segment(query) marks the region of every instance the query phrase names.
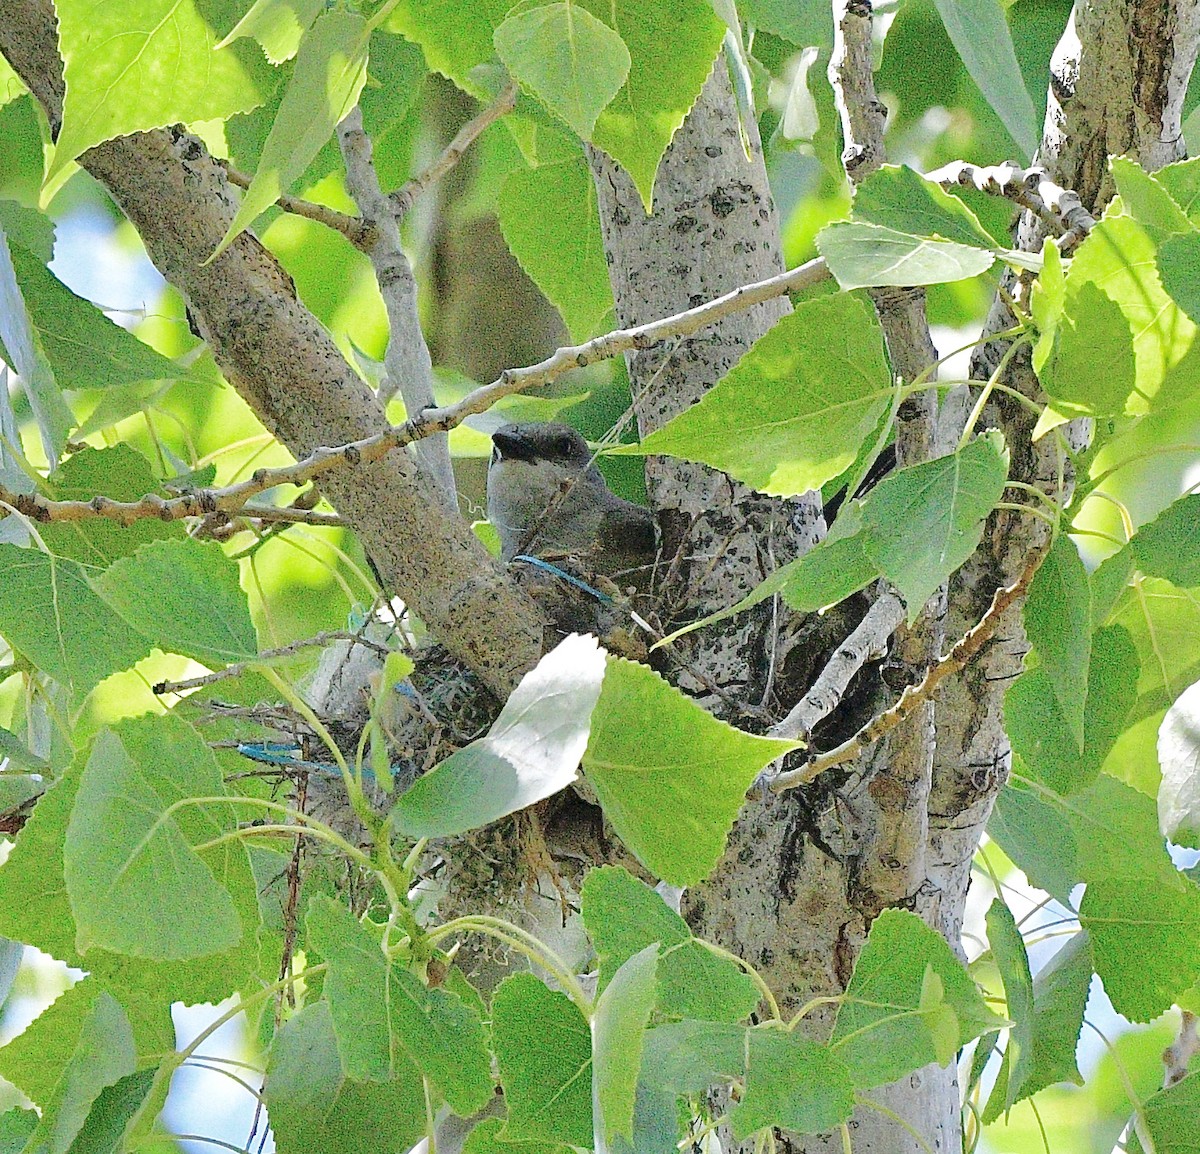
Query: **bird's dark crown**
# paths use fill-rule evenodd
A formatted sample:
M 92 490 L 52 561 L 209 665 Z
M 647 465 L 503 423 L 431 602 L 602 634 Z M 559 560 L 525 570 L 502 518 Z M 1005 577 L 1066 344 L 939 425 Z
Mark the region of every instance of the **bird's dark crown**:
M 529 462 L 548 461 L 585 468 L 592 460 L 592 453 L 582 435 L 569 425 L 558 422 L 536 422 L 521 424 L 510 424 L 503 426 L 492 434 L 494 446 L 493 459 L 520 460 Z

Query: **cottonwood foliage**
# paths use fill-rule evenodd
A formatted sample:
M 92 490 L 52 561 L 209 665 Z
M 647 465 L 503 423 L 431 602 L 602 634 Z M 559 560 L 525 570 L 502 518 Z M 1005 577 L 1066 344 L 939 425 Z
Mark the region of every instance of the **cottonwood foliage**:
M 1126 1018 L 1144 1023 L 1176 1004 L 1200 1010 L 1200 887 L 1166 852 L 1200 836 L 1200 495 L 1160 503 L 1085 565 L 1073 530 L 1081 509 L 1132 462 L 1179 449 L 1177 429 L 1194 412 L 1200 369 L 1200 160 L 1150 173 L 1114 157 L 1115 200 L 1078 247 L 1021 255 L 967 203 L 905 167 L 886 167 L 861 184 L 848 213 L 816 236 L 837 288 L 800 301 L 701 402 L 627 452 L 671 454 L 711 465 L 770 495 L 790 496 L 859 477 L 883 446 L 899 401 L 929 383 L 894 380 L 865 287 L 951 284 L 991 275 L 1007 261 L 1036 277 L 1020 330 L 1043 388 L 1035 437 L 1057 439 L 1066 420 L 1091 417 L 1096 435 L 1083 453 L 1058 443 L 1079 481 L 1069 502 L 1007 489 L 1008 449 L 999 433 L 971 425 L 954 452 L 894 473 L 842 510 L 827 539 L 728 612 L 774 595 L 803 611 L 829 606 L 883 577 L 902 594 L 910 618 L 978 546 L 987 516 L 1006 499 L 1051 522 L 1054 540 L 1024 608 L 1032 651 L 1004 706 L 1016 761 L 988 832 L 1025 874 L 1079 916 L 1052 962 L 1033 981 L 1020 926 L 999 898 L 987 914 L 988 950 L 969 968 L 914 914 L 887 909 L 875 921 L 824 1043 L 805 1036 L 749 964 L 696 937 L 656 892 L 621 868 L 594 869 L 582 888 L 582 914 L 599 980 L 589 985 L 545 944 L 495 918 L 426 919 L 410 897 L 425 840 L 476 829 L 586 778 L 618 836 L 653 876 L 686 887 L 710 874 L 755 777 L 796 744 L 745 733 L 713 718 L 650 669 L 571 636 L 526 677 L 490 730 L 401 793 L 369 743 L 354 760 L 328 750 L 325 767 L 367 826 L 365 849 L 323 826 L 312 831 L 373 880 L 363 916 L 315 883 L 300 892 L 296 946 L 304 984 L 294 1007 L 280 1001 L 281 887 L 296 830 L 288 806 L 245 775 L 235 751 L 211 746 L 185 706 L 114 721 L 89 709 L 96 686 L 160 649 L 215 668 L 246 662 L 248 694 L 298 701 L 287 662 L 264 663 L 243 584 L 247 554 L 157 521 L 0 522 L 0 627 L 12 721 L 0 734 L 0 812 L 29 814 L 0 872 L 3 994 L 23 942 L 87 973 L 0 1053 L 0 1069 L 38 1108 L 0 1115 L 4 1150 L 103 1152 L 153 1141 L 172 1076 L 204 1043 L 177 1050 L 169 1006 L 237 999 L 267 1046 L 263 1099 L 281 1152 L 407 1150 L 443 1108 L 465 1117 L 503 1100 L 467 1140 L 470 1153 L 675 1149 L 716 1085 L 735 1087 L 726 1121 L 739 1139 L 776 1127 L 814 1133 L 838 1129 L 867 1092 L 979 1040 L 972 1077 L 997 1047 L 1004 1055 L 985 1121 L 1056 1082 L 1081 1080 L 1074 1054 L 1093 972 Z M 725 44 L 749 113 L 772 67 L 803 46 L 830 47 L 828 10 L 767 0 L 711 7 L 701 0 L 324 4 L 317 0 L 257 0 L 248 11 L 192 0 L 57 0 L 66 108 L 43 175 L 49 193 L 70 182 L 84 150 L 114 136 L 182 121 L 254 175 L 225 243 L 289 192 L 312 188 L 338 169 L 333 127 L 359 99 L 387 182 L 400 183 L 427 70 L 487 103 L 511 77 L 522 95 L 500 127 L 511 162 L 495 200 L 507 244 L 580 340 L 605 330 L 613 309 L 584 142 L 611 154 L 650 204 L 658 162 Z M 0 345 L 21 383 L 22 408 L 0 391 L 0 482 L 12 493 L 131 499 L 213 479 L 101 434 L 178 383 L 211 390 L 215 374 L 200 349 L 169 357 L 110 321 L 48 269 L 54 227 L 28 187 L 0 203 Z M 936 5 L 971 78 L 1027 161 L 1039 130 L 999 0 Z M 536 963 L 482 999 L 453 963 L 455 942 L 487 934 Z M 1200 1110 L 1198 1074 L 1140 1104 L 1138 1135 L 1170 1150 Z M 32 97 L 0 60 L 6 129 L 36 171 L 43 139 Z M 370 771 L 389 794 L 382 814 L 365 801 Z M 814 148 L 836 149 L 826 107 Z M 794 112 L 810 98 L 803 76 L 788 97 Z M 391 662 L 380 701 L 409 670 Z M 746 51 L 754 26 L 768 65 Z M 816 108 L 829 96 L 813 72 Z

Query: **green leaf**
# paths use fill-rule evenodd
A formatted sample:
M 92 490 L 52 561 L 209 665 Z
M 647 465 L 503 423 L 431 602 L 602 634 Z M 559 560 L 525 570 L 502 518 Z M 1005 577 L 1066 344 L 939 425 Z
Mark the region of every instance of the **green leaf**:
M 216 38 L 192 0 L 59 0 L 56 6 L 65 84 L 62 125 L 45 179 L 51 180 L 69 163 L 93 145 L 112 138 L 182 122 L 219 119 L 254 108 L 264 99 L 256 71 L 234 47 L 213 51 Z
M 1187 587 L 1200 585 L 1200 494 L 1190 494 L 1175 501 L 1152 522 L 1140 528 L 1129 543 L 1139 569 L 1149 576 L 1163 578 L 1178 586 Z
M 620 867 L 603 867 L 590 870 L 580 891 L 584 924 L 600 958 L 600 989 L 605 987 L 622 964 L 648 945 L 657 943 L 662 949 L 658 970 L 659 1010 L 664 1014 L 716 1022 L 738 1021 L 750 1015 L 757 1006 L 761 995 L 751 978 L 729 958 L 720 957 L 693 936 L 687 924 L 656 892 Z
M 746 23 L 788 40 L 797 47 L 816 46 L 828 49 L 833 46 L 833 23 L 830 6 L 822 0 L 743 0 L 736 8 Z
M 30 319 L 60 389 L 70 390 L 100 388 L 146 380 L 185 378 L 188 370 L 165 357 L 107 317 L 96 305 L 72 292 L 33 254 L 15 244 L 10 253 Z
M 836 1056 L 848 1065 L 855 1088 L 865 1089 L 892 1081 L 936 1060 L 937 1053 L 932 1036 L 920 1013 L 928 966 L 942 982 L 945 1003 L 957 1014 L 960 1046 L 1004 1022 L 988 1009 L 977 988 L 944 939 L 912 913 L 887 908 L 874 920 L 837 1016 L 830 1044 Z
M 391 970 L 392 999 L 389 1006 L 394 1031 L 413 1062 L 441 1094 L 455 1113 L 465 1117 L 483 1108 L 493 1095 L 490 1061 L 478 1010 L 448 990 L 427 988 L 412 972 L 393 962 Z
M 868 176 L 855 190 L 853 204 L 853 220 L 880 226 L 896 232 L 927 237 L 992 250 L 996 242 L 980 223 L 974 213 L 960 200 L 907 166 L 885 165 Z
M 1032 362 L 1043 387 L 1055 403 L 1055 409 L 1067 415 L 1108 415 L 1122 412 L 1135 385 L 1137 368 L 1133 340 L 1128 321 L 1120 306 L 1092 282 L 1084 282 L 1076 287 L 1068 280 L 1069 288 L 1065 313 L 1056 326 L 1052 344 L 1038 344 Z M 1097 362 L 1105 365 L 1105 373 L 1096 373 Z
M 232 806 L 173 805 L 187 798 L 224 795 L 224 786 L 214 757 L 186 724 L 168 716 L 145 718 L 99 733 L 85 768 L 66 837 L 64 863 L 66 886 L 77 928 L 77 948 L 81 954 L 96 946 L 136 956 L 160 959 L 182 959 L 218 953 L 237 943 L 243 931 L 229 892 L 193 847 L 229 831 L 235 824 Z M 157 736 L 156 756 L 146 757 L 147 749 L 135 749 L 136 760 L 122 740 L 122 733 L 141 729 Z
M 1038 655 L 1040 666 L 1050 684 L 1061 714 L 1080 751 L 1084 744 L 1084 716 L 1091 645 L 1091 602 L 1088 576 L 1077 548 L 1067 534 L 1060 534 L 1035 575 L 1023 610 L 1026 632 Z
M 1093 969 L 1089 939 L 1086 933 L 1074 934 L 1039 972 L 1033 983 L 1033 1065 L 1023 1080 L 1012 1082 L 1014 1104 L 1032 1096 L 1048 1086 L 1059 1082 L 1084 1083 L 1076 1062 L 1076 1051 L 1089 994 Z
M 246 596 L 240 587 L 238 566 L 217 543 L 174 538 L 145 544 L 131 557 L 123 557 L 92 581 L 95 589 L 139 633 L 163 650 L 179 653 L 211 666 L 252 659 L 257 653 L 257 640 Z M 146 590 L 154 590 L 153 598 L 146 597 Z
M 1005 1054 L 1005 1068 L 1007 1083 L 1000 1105 L 1006 1110 L 1017 1100 L 1019 1088 L 1028 1081 L 1034 1071 L 1034 987 L 1025 945 L 1013 914 L 1000 898 L 995 898 L 986 915 L 987 938 L 1004 987 L 1007 1013 L 1012 1022 Z
M 866 552 L 905 598 L 910 624 L 941 583 L 971 556 L 981 540 L 984 520 L 1002 496 L 1007 476 L 1009 454 L 1000 433 L 991 429 L 959 451 L 888 474 L 864 499 L 862 512 L 867 535 Z
M 1090 786 L 1124 727 L 1135 695 L 1138 675 L 1138 657 L 1128 633 L 1118 625 L 1098 630 L 1091 639 L 1082 750 L 1064 716 L 1049 675 L 1043 667 L 1022 673 L 1005 694 L 1004 709 L 1006 728 L 1016 752 L 1032 777 L 1065 796 Z
M 518 81 L 530 88 L 548 109 L 558 115 L 584 140 L 590 140 L 601 111 L 623 87 L 630 73 L 630 54 L 619 34 L 578 4 L 567 1 L 514 12 L 494 31 L 494 43 L 499 57 Z
M 1115 156 L 1110 159 L 1109 165 L 1125 210 L 1144 228 L 1157 245 L 1172 236 L 1194 233 L 1194 227 L 1168 191 L 1157 179 L 1128 157 Z
M 486 88 L 481 82 L 475 68 L 494 57 L 493 34 L 512 6 L 509 0 L 401 0 L 390 17 L 389 26 L 423 48 L 429 68 L 449 78 L 461 88 L 482 99 L 490 98 Z
M 355 13 L 334 10 L 320 16 L 300 44 L 295 67 L 262 153 L 258 168 L 226 234 L 209 260 L 220 254 L 234 238 L 294 184 L 357 101 L 366 81 L 370 32 L 367 20 Z
M 1181 588 L 1158 578 L 1144 577 L 1123 591 L 1112 612 L 1112 621 L 1127 628 L 1137 650 L 1140 666 L 1136 700 L 1131 715 L 1132 721 L 1168 707 L 1188 686 L 1200 678 L 1200 603 L 1194 590 Z
M 501 229 L 513 255 L 547 298 L 558 308 L 574 340 L 582 342 L 596 333 L 614 306 L 600 230 L 595 185 L 585 159 L 578 154 L 568 160 L 511 173 L 500 192 L 498 207 Z
M 473 1127 L 462 1147 L 462 1154 L 573 1154 L 572 1150 L 564 1144 L 553 1142 L 511 1142 L 503 1140 L 501 1136 L 505 1124 L 501 1118 L 485 1118 Z
M 595 1109 L 596 1149 L 607 1149 L 620 1138 L 633 1142 L 636 1087 L 641 1067 L 644 1033 L 657 999 L 658 946 L 651 944 L 624 962 L 614 975 L 597 1002 L 592 1024 L 593 1061 L 592 1070 L 592 1097 Z
M 325 1154 L 335 1150 L 342 1154 L 405 1154 L 425 1133 L 425 1100 L 420 1072 L 410 1066 L 403 1066 L 394 1079 L 384 1083 L 361 1083 L 348 1079 L 341 1068 L 328 1002 L 318 1001 L 305 1007 L 284 1023 L 272 1042 L 263 1092 L 278 1147 L 293 1154 Z
M 27 1148 L 42 1154 L 67 1154 L 82 1131 L 94 1104 L 103 1090 L 134 1072 L 136 1057 L 130 1025 L 119 1003 L 109 993 L 101 992 L 96 997 L 78 1035 L 75 1046 L 49 1101 L 45 1103 L 41 1122 L 31 1137 Z
M 14 1107 L 0 1114 L 0 1154 L 21 1154 L 29 1138 L 36 1129 L 39 1121 L 39 1115 L 34 1111 Z
M 0 197 L 0 227 L 5 233 L 11 250 L 20 249 L 32 254 L 45 265 L 52 261 L 55 241 L 55 225 L 47 214 L 29 207 L 17 201 Z M 5 67 L 0 62 L 0 72 Z M 4 82 L 0 78 L 0 87 Z
M 24 549 L 0 542 L 0 634 L 32 664 L 62 684 L 76 702 L 81 701 L 94 686 L 115 671 L 127 668 L 150 653 L 146 640 L 134 632 L 90 588 L 80 567 L 71 561 L 60 561 L 35 549 Z
M 1167 712 L 1158 732 L 1157 749 L 1162 771 L 1162 779 L 1158 794 L 1159 825 L 1166 837 L 1174 842 L 1195 845 L 1200 837 L 1200 681 L 1185 690 Z
M 1090 935 L 1095 968 L 1116 1011 L 1135 1022 L 1148 1022 L 1169 1008 L 1175 999 L 1200 980 L 1200 888 L 1183 874 L 1167 875 L 1160 872 L 1158 876 L 1115 878 L 1089 882 L 1080 907 L 1080 922 Z
M 55 500 L 89 501 L 98 494 L 122 501 L 133 501 L 149 494 L 162 494 L 163 490 L 147 459 L 127 444 L 119 443 L 100 449 L 88 447 L 67 457 L 45 482 L 46 495 Z M 49 551 L 57 557 L 78 561 L 90 567 L 106 568 L 116 559 L 130 555 L 143 544 L 163 538 L 183 538 L 187 531 L 181 522 L 163 522 L 154 518 L 143 518 L 128 526 L 98 518 L 81 521 L 50 523 L 40 526 L 38 530 Z
M 403 1050 L 398 1050 L 392 1029 L 390 1008 L 398 995 L 389 982 L 391 965 L 382 949 L 380 935 L 361 923 L 345 906 L 323 895 L 311 901 L 306 919 L 308 940 L 329 966 L 322 989 L 327 1000 L 343 1071 L 355 1081 L 387 1081 L 396 1076 L 399 1065 L 405 1062 Z
M 137 1071 L 124 1077 L 101 1091 L 70 1149 L 69 1154 L 120 1154 L 127 1130 L 148 1101 L 159 1074 L 159 1068 L 155 1066 Z
M 53 464 L 59 459 L 71 429 L 75 427 L 75 419 L 65 401 L 27 310 L 6 237 L 0 229 L 0 355 L 21 379 L 39 430 L 45 457 Z
M 725 34 L 725 27 L 704 0 L 583 0 L 582 6 L 615 29 L 629 52 L 631 62 L 627 81 L 600 114 L 590 139 L 630 173 L 648 214 L 651 209 L 654 180 L 660 160 L 674 134 L 695 101 L 711 71 Z
M 1037 793 L 1010 783 L 1000 792 L 987 827 L 988 834 L 1026 875 L 1030 884 L 1046 891 L 1063 904 L 1069 904 L 1071 890 L 1081 880 L 1077 863 L 1077 849 L 1072 828 L 1064 813 L 1057 807 L 1043 800 Z M 1024 765 L 1014 765 L 1014 774 L 1018 775 L 1025 769 Z
M 914 286 L 956 281 L 976 276 L 988 270 L 995 261 L 994 253 L 954 242 L 933 240 L 872 224 L 859 222 L 835 222 L 822 229 L 816 239 L 817 247 L 841 287 L 846 290 L 877 286 Z
M 892 390 L 880 326 L 870 305 L 851 296 L 837 295 L 804 302 L 761 337 L 734 368 L 698 402 L 626 452 L 667 453 L 702 462 L 727 472 L 758 490 L 774 495 L 795 495 L 818 487 L 838 476 L 855 461 L 862 444 L 889 408 Z
M 85 1025 L 92 1013 L 98 996 L 103 992 L 101 983 L 86 977 L 62 993 L 17 1035 L 0 1049 L 0 1075 L 19 1089 L 34 1103 L 45 1111 L 51 1103 L 56 1086 L 67 1068 Z
M 560 1142 L 573 1147 L 590 1148 L 593 1140 L 591 1068 L 592 1054 L 589 1023 L 566 994 L 550 990 L 531 973 L 517 973 L 501 981 L 492 999 L 493 1039 L 509 1116 L 502 1137 L 511 1142 Z
M 1154 1154 L 1194 1154 L 1196 1147 L 1196 1119 L 1200 1114 L 1200 1070 L 1184 1077 L 1181 1081 L 1154 1094 L 1144 1102 L 1139 1115 L 1144 1118 L 1145 1134 L 1153 1144 Z M 1144 1147 L 1137 1127 L 1131 1127 L 1127 1148 L 1131 1154 L 1142 1154 Z
M 1200 214 L 1200 158 L 1193 158 L 1165 166 L 1154 173 L 1154 178 L 1167 192 L 1193 223 Z
M 1040 125 L 1027 90 L 1020 79 L 1020 69 L 1001 0 L 934 0 L 949 37 L 967 70 L 1027 160 L 1032 158 L 1038 147 Z
M 657 876 L 676 886 L 695 885 L 718 864 L 729 831 L 751 784 L 765 766 L 798 745 L 744 733 L 715 718 L 648 667 L 610 655 L 601 692 L 592 717 L 591 735 L 583 762 L 586 777 L 595 790 L 605 814 L 626 846 Z
M 1136 370 L 1135 387 L 1127 403 L 1127 411 L 1137 413 L 1152 410 L 1173 366 L 1184 358 L 1196 340 L 1197 327 L 1181 313 L 1161 284 L 1155 268 L 1156 254 L 1154 243 L 1140 225 L 1127 215 L 1117 215 L 1111 207 L 1075 251 L 1066 280 L 1068 299 L 1076 297 L 1084 283 L 1091 283 L 1095 289 L 1118 305 L 1132 334 Z M 1111 395 L 1100 374 L 1092 373 L 1091 390 L 1102 390 L 1102 399 Z M 1085 402 L 1092 396 L 1085 377 L 1077 382 Z M 1087 300 L 1095 304 L 1095 293 L 1088 293 Z M 1191 388 L 1190 384 L 1179 382 L 1179 388 Z M 1095 329 L 1094 320 L 1084 323 Z
M 678 1095 L 697 1094 L 720 1082 L 744 1076 L 749 1032 L 745 1027 L 728 1023 L 694 1020 L 685 1020 L 660 1026 L 646 1032 L 643 1059 L 643 1080 L 660 1089 Z M 660 957 L 660 971 L 666 958 Z
M 324 7 L 323 0 L 257 0 L 217 47 L 221 49 L 240 37 L 248 36 L 256 39 L 272 64 L 278 65 L 295 56 L 302 38 Z
M 592 636 L 572 634 L 526 675 L 511 696 L 487 735 L 462 748 L 420 779 L 399 798 L 391 813 L 396 829 L 413 837 L 446 836 L 482 826 L 554 794 L 574 781 L 606 673 L 603 653 Z
M 854 1094 L 848 1067 L 826 1046 L 812 1041 L 794 1032 L 764 1025 L 747 1031 L 748 1042 L 745 1092 L 741 1101 L 730 1111 L 734 1137 L 741 1140 L 766 1127 L 775 1126 L 800 1133 L 820 1133 L 834 1129 L 849 1119 L 854 1108 Z

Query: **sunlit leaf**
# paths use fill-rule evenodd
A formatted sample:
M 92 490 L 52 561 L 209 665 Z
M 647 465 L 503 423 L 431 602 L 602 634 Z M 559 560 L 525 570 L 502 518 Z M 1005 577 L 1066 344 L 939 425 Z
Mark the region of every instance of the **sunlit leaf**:
M 64 62 L 63 122 L 47 174 L 48 181 L 89 147 L 111 138 L 176 123 L 223 118 L 255 107 L 263 98 L 258 73 L 234 45 L 214 52 L 216 37 L 193 0 L 59 0 L 55 7 L 59 29 L 59 46 Z
M 605 674 L 604 654 L 590 635 L 570 635 L 519 683 L 487 735 L 456 752 L 402 794 L 392 811 L 396 828 L 415 837 L 449 835 L 482 826 L 558 792 L 574 781 Z
M 635 452 L 666 453 L 697 460 L 731 474 L 754 488 L 775 495 L 795 495 L 821 486 L 853 464 L 864 440 L 890 406 L 892 388 L 881 332 L 873 311 L 864 301 L 842 294 L 803 303 L 766 333 L 725 377 L 698 402 L 646 438 Z
M 606 815 L 626 846 L 656 875 L 677 886 L 694 885 L 717 865 L 730 829 L 752 782 L 767 764 L 798 746 L 794 743 L 746 734 L 715 718 L 648 667 L 610 655 L 601 694 L 592 718 L 592 731 L 583 763 L 586 777 L 595 790 Z
M 619 34 L 577 3 L 563 2 L 513 12 L 495 31 L 494 42 L 499 56 L 514 77 L 529 87 L 551 111 L 557 114 L 583 139 L 590 139 L 599 114 L 626 82 L 630 68 L 630 54 Z

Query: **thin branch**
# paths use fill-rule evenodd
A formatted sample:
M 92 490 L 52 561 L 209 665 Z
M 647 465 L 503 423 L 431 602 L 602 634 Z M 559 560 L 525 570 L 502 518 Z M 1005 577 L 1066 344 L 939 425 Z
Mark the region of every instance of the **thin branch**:
M 870 608 L 860 624 L 839 647 L 809 691 L 793 708 L 785 718 L 772 727 L 770 736 L 791 740 L 804 739 L 819 721 L 831 713 L 839 704 L 851 680 L 867 661 L 879 658 L 885 654 L 889 639 L 904 618 L 903 605 L 899 597 L 890 591 L 884 593 Z
M 1163 1052 L 1163 1062 L 1165 1067 L 1164 1088 L 1168 1088 L 1183 1080 L 1188 1075 L 1190 1059 L 1200 1050 L 1200 1035 L 1197 1031 L 1198 1016 L 1184 1009 L 1181 1013 L 1181 1024 L 1180 1031 L 1175 1041 Z
M 993 166 L 979 166 L 961 161 L 954 161 L 926 175 L 927 179 L 947 188 L 955 186 L 973 187 L 984 193 L 1008 199 L 1032 212 L 1047 225 L 1060 234 L 1059 247 L 1066 252 L 1090 232 L 1097 221 L 1084 206 L 1078 194 L 1055 183 L 1042 167 L 1022 168 L 1009 163 Z
M 496 100 L 464 125 L 435 161 L 388 196 L 388 201 L 398 223 L 403 221 L 415 202 L 430 186 L 452 170 L 478 137 L 491 125 L 515 108 L 519 87 L 512 82 L 501 91 Z
M 784 273 L 743 286 L 695 308 L 642 325 L 615 330 L 580 345 L 563 347 L 536 365 L 504 371 L 497 380 L 473 391 L 451 406 L 427 409 L 404 423 L 357 441 L 331 448 L 321 447 L 292 465 L 256 469 L 248 479 L 220 489 L 198 490 L 167 499 L 152 493 L 136 501 L 124 502 L 98 495 L 87 501 L 52 501 L 39 494 L 19 494 L 0 485 L 0 503 L 6 503 L 35 522 L 76 521 L 100 518 L 128 525 L 149 517 L 169 521 L 242 510 L 249 499 L 278 485 L 302 485 L 334 469 L 358 467 L 379 460 L 395 448 L 456 427 L 468 417 L 484 412 L 503 397 L 546 386 L 570 371 L 637 349 L 646 349 L 673 337 L 690 336 L 721 319 L 788 293 L 800 291 L 824 281 L 830 275 L 823 259 L 817 258 Z
M 1005 611 L 1024 595 L 1046 552 L 1044 548 L 1036 553 L 1013 583 L 997 590 L 987 611 L 977 624 L 960 639 L 946 655 L 933 665 L 919 684 L 907 686 L 896 703 L 862 727 L 854 736 L 833 749 L 817 756 L 804 766 L 778 775 L 769 785 L 772 792 L 779 793 L 810 782 L 826 770 L 850 760 L 898 726 L 925 702 L 929 700 L 946 677 L 962 670 L 994 634 Z
M 388 650 L 358 633 L 343 631 L 323 631 L 311 637 L 305 638 L 281 647 L 264 651 L 251 660 L 230 665 L 220 670 L 183 680 L 159 682 L 151 688 L 155 695 L 176 694 L 189 690 L 206 686 L 241 675 L 250 665 L 280 657 L 290 656 L 307 648 L 324 647 L 336 640 L 348 640 L 377 652 L 381 656 L 386 657 Z
M 337 131 L 346 173 L 347 186 L 365 220 L 371 225 L 372 235 L 364 250 L 371 262 L 389 320 L 389 339 L 384 361 L 385 377 L 377 393 L 382 407 L 399 392 L 408 413 L 418 413 L 435 403 L 431 358 L 418 316 L 416 280 L 400 240 L 399 226 L 382 191 L 373 163 L 371 141 L 364 130 L 361 109 L 356 105 L 339 125 Z M 457 511 L 456 491 L 447 436 L 438 436 L 417 447 L 416 457 L 428 475 L 436 482 L 446 509 Z
M 369 242 L 371 230 L 370 225 L 362 219 L 310 201 L 284 194 L 276 199 L 275 204 L 284 211 L 320 223 L 343 234 L 356 248 L 364 249 Z M 217 162 L 224 170 L 229 183 L 243 189 L 249 189 L 253 178 L 234 167 L 227 161 L 218 158 Z

